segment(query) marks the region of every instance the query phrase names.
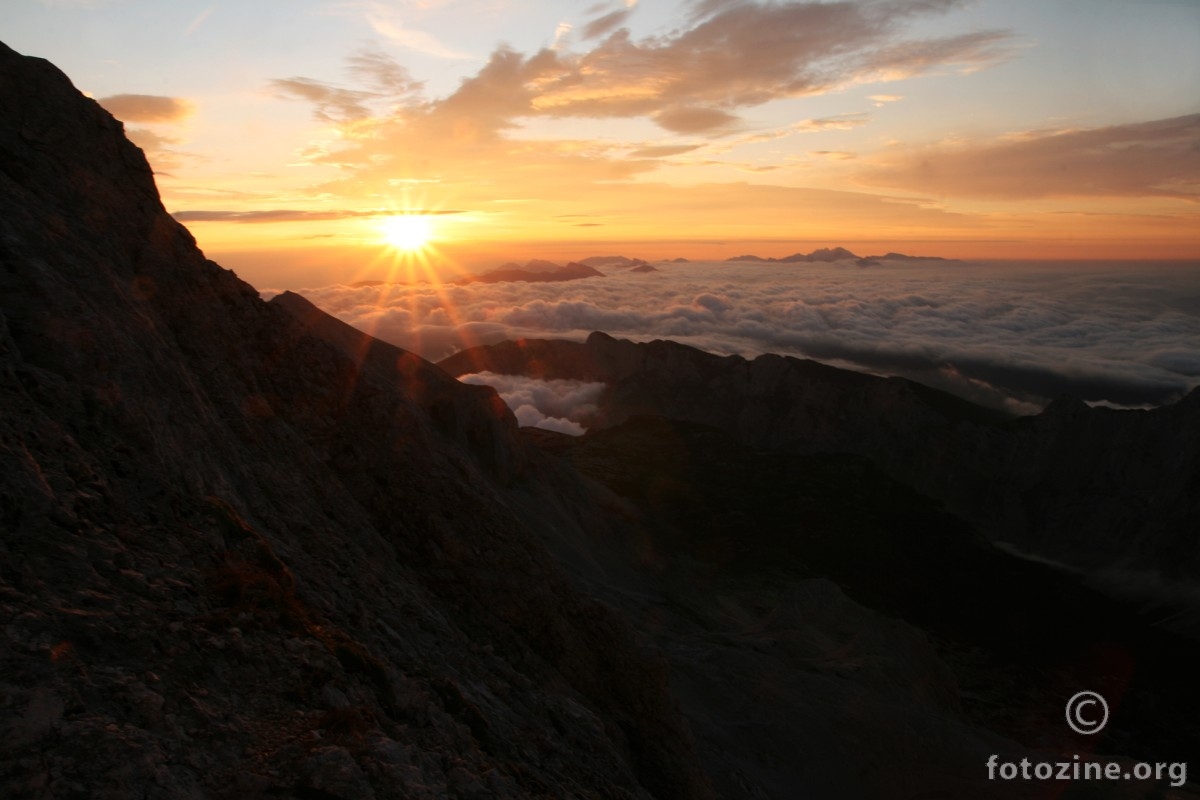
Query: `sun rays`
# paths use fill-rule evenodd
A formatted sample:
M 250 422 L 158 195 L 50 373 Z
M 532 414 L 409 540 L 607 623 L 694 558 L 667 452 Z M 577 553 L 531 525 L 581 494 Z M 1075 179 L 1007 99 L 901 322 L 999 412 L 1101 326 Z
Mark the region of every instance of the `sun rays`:
M 433 220 L 428 215 L 418 214 L 400 214 L 383 218 L 378 225 L 383 241 L 389 246 L 405 253 L 418 253 L 430 247 L 435 236 Z

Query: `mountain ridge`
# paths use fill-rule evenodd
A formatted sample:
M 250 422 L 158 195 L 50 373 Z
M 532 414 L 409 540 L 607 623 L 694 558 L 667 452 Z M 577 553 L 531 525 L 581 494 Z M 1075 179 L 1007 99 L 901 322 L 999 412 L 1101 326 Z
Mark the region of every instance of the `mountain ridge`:
M 764 355 L 749 361 L 739 356 L 718 356 L 669 341 L 634 343 L 595 332 L 584 343 L 553 340 L 518 340 L 471 348 L 438 363 L 452 375 L 483 371 L 605 383 L 593 424 L 608 427 L 641 413 L 715 426 L 751 446 L 795 452 L 847 452 L 868 456 L 893 477 L 940 501 L 994 539 L 1099 574 L 1108 570 L 1150 569 L 1170 578 L 1200 579 L 1200 544 L 1191 533 L 1200 517 L 1200 500 L 1187 488 L 1200 482 L 1200 414 L 1196 413 L 1200 388 L 1173 405 L 1150 411 L 1118 411 L 1062 400 L 1035 417 L 1013 418 L 906 379 L 870 376 L 791 357 Z
M 616 613 L 580 595 L 511 507 L 513 484 L 564 531 L 586 524 L 552 504 L 539 486 L 573 479 L 520 444 L 511 412 L 486 388 L 462 386 L 425 361 L 365 337 L 288 296 L 273 304 L 199 252 L 191 235 L 162 209 L 145 156 L 124 138 L 122 126 L 47 62 L 0 48 L 0 445 L 4 559 L 0 571 L 3 691 L 0 785 L 5 796 L 100 796 L 159 796 L 522 797 L 538 793 L 631 798 L 711 796 L 660 662 Z
M 831 248 L 819 248 L 807 253 L 796 253 L 782 257 L 766 257 L 750 254 L 735 256 L 724 260 L 728 262 L 793 263 L 834 263 L 840 261 L 854 260 L 858 266 L 873 266 L 885 261 L 935 261 L 944 262 L 952 260 L 934 256 L 911 255 L 892 251 L 882 255 L 870 255 L 861 257 L 845 248 L 839 246 Z

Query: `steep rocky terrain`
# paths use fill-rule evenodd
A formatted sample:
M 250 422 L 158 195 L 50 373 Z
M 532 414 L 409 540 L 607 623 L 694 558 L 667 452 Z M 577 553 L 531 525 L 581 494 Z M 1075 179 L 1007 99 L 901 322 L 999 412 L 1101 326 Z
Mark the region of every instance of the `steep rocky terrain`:
M 864 457 L 848 455 L 797 455 L 747 447 L 714 428 L 657 417 L 636 417 L 624 423 L 576 437 L 528 428 L 525 433 L 630 501 L 642 514 L 644 537 L 638 548 L 647 567 L 668 576 L 680 603 L 690 604 L 703 594 L 717 595 L 757 621 L 762 643 L 778 643 L 760 630 L 815 581 L 832 581 L 854 601 L 925 630 L 961 692 L 945 693 L 961 702 L 967 718 L 1026 743 L 1065 746 L 1065 730 L 1052 697 L 1069 697 L 1077 686 L 1105 687 L 1106 694 L 1120 697 L 1120 707 L 1095 748 L 1147 758 L 1189 759 L 1200 739 L 1200 689 L 1195 680 L 1194 644 L 1153 626 L 1154 617 L 1078 584 L 1057 570 L 998 551 L 932 501 L 888 478 Z M 679 649 L 665 636 L 664 648 L 674 655 Z M 929 673 L 927 687 L 940 685 Z
M 689 732 L 668 691 L 666 666 L 614 612 L 578 594 L 508 502 L 515 485 L 536 499 L 541 480 L 508 412 L 491 390 L 461 385 L 416 357 L 335 326 L 292 297 L 266 305 L 252 288 L 201 255 L 187 231 L 164 212 L 143 154 L 123 137 L 122 127 L 49 64 L 0 47 L 0 513 L 0 795 L 7 797 L 706 797 L 710 790 L 693 754 Z
M 1122 591 L 1165 596 L 1178 582 L 1195 584 L 1200 578 L 1200 396 L 1199 389 L 1174 405 L 1145 412 L 1094 408 L 1064 397 L 1036 417 L 1013 419 L 907 380 L 858 374 L 791 357 L 764 355 L 752 360 L 711 355 L 673 342 L 631 343 L 596 332 L 585 343 L 539 340 L 505 342 L 458 353 L 440 364 L 452 374 L 480 371 L 605 382 L 594 425 L 605 427 L 642 413 L 716 426 L 748 445 L 794 453 L 844 452 L 867 456 L 894 478 L 940 500 L 990 538 L 1078 568 Z

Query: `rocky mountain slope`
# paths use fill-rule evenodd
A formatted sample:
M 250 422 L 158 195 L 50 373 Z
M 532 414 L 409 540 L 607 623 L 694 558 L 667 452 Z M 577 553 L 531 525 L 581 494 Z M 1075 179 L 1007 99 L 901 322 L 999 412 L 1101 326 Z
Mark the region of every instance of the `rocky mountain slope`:
M 576 592 L 508 500 L 517 487 L 544 514 L 559 506 L 539 496 L 547 465 L 518 440 L 514 420 L 491 390 L 459 384 L 422 360 L 340 326 L 291 296 L 266 305 L 252 288 L 201 255 L 187 231 L 165 214 L 143 154 L 122 136 L 122 127 L 48 63 L 0 47 L 0 528 L 0 794 L 6 797 L 707 797 L 711 792 L 692 750 L 690 733 L 667 689 L 666 666 L 617 614 Z M 576 523 L 566 512 L 554 523 L 568 530 Z
M 527 428 L 525 434 L 630 501 L 642 515 L 641 557 L 670 578 L 678 603 L 695 607 L 706 593 L 722 598 L 724 615 L 745 614 L 762 645 L 779 646 L 781 607 L 810 623 L 817 610 L 795 600 L 827 580 L 856 602 L 927 632 L 942 663 L 925 662 L 926 677 L 913 683 L 942 693 L 972 721 L 1028 744 L 1070 747 L 1055 698 L 1067 698 L 1080 686 L 1103 687 L 1108 696 L 1120 696 L 1120 707 L 1095 747 L 1145 758 L 1190 759 L 1200 738 L 1200 690 L 1195 681 L 1194 643 L 1153 627 L 1156 618 L 1078 584 L 1059 571 L 997 550 L 933 501 L 897 483 L 861 456 L 820 454 L 798 455 L 744 446 L 716 428 L 657 417 L 642 416 L 578 437 Z M 677 643 L 664 636 L 662 644 L 683 674 L 695 669 Z M 923 662 L 901 658 L 892 667 L 894 676 Z M 894 630 L 897 653 L 910 648 Z
M 905 379 L 869 376 L 790 357 L 764 355 L 750 361 L 737 356 L 720 357 L 665 340 L 637 344 L 594 332 L 585 343 L 543 340 L 505 342 L 461 352 L 439 364 L 453 375 L 480 371 L 605 382 L 594 424 L 603 428 L 642 413 L 715 426 L 747 445 L 796 453 L 841 452 L 867 456 L 894 478 L 940 501 L 992 539 L 1084 570 L 1124 591 L 1165 594 L 1178 582 L 1200 581 L 1200 406 L 1200 389 L 1174 405 L 1143 412 L 1093 408 L 1065 397 L 1034 417 L 1013 419 Z

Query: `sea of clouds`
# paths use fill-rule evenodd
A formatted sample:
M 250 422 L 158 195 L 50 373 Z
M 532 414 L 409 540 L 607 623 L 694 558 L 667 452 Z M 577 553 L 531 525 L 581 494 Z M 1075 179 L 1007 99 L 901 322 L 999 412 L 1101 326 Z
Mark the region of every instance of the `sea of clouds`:
M 867 268 L 853 264 L 658 263 L 650 274 L 603 267 L 606 276 L 566 282 L 439 285 L 329 286 L 301 291 L 318 306 L 362 330 L 435 361 L 467 346 L 520 337 L 583 339 L 595 329 L 633 340 L 670 339 L 716 353 L 752 356 L 768 352 L 806 357 L 879 374 L 903 375 L 989 405 L 1029 413 L 1065 393 L 1095 403 L 1138 407 L 1172 402 L 1200 383 L 1200 264 L 929 262 L 891 262 Z M 578 386 L 545 388 L 491 377 L 479 380 L 495 385 L 529 425 L 551 418 L 545 426 L 573 432 L 581 416 L 569 407 L 589 405 L 598 389 Z
M 519 375 L 502 375 L 486 371 L 460 376 L 462 382 L 493 387 L 512 411 L 521 427 L 537 427 L 572 435 L 580 435 L 585 431 L 597 411 L 596 401 L 604 387 L 604 383 L 569 380 L 540 380 Z

